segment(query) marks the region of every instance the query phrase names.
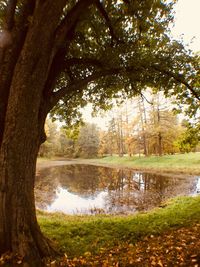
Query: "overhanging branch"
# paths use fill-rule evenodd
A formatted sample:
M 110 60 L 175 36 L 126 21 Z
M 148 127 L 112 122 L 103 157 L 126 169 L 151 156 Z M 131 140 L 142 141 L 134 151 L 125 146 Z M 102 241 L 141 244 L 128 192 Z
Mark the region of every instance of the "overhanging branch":
M 76 80 L 71 81 L 68 85 L 51 94 L 48 105 L 48 110 L 50 111 L 57 103 L 60 99 L 66 95 L 68 95 L 77 90 L 78 87 L 79 93 L 86 86 L 91 82 L 94 82 L 100 78 L 108 76 L 112 76 L 120 74 L 126 74 L 124 73 L 130 74 L 134 72 L 141 73 L 141 72 L 144 68 L 144 66 L 129 66 L 125 68 L 119 67 L 120 68 L 103 69 L 92 74 L 82 79 Z M 153 65 L 155 66 L 151 66 L 154 70 L 158 72 L 163 73 L 169 77 L 171 77 L 177 82 L 185 85 L 198 100 L 200 100 L 200 98 L 197 92 L 182 78 L 167 70 L 162 70 L 157 66 Z M 139 90 L 138 93 L 140 93 Z
M 57 28 L 55 35 L 55 48 L 57 50 L 56 48 L 62 46 L 68 34 L 71 30 L 77 23 L 78 18 L 79 18 L 83 11 L 84 10 L 92 4 L 95 3 L 95 0 L 79 0 L 77 4 L 69 11 L 65 17 L 61 22 Z
M 49 104 L 50 109 L 54 107 L 58 101 L 68 93 L 71 92 L 77 88 L 81 89 L 87 85 L 87 84 L 100 78 L 103 77 L 110 75 L 114 75 L 119 74 L 122 69 L 120 68 L 114 68 L 116 69 L 103 70 L 95 73 L 85 78 L 78 80 L 74 81 L 67 86 L 62 88 L 56 92 L 54 92 L 50 100 L 50 106 Z
M 15 11 L 17 3 L 17 0 L 9 0 L 7 5 L 6 14 L 5 22 L 5 26 L 4 26 L 6 30 L 11 31 L 14 25 L 14 21 Z
M 114 29 L 113 29 L 111 21 L 106 11 L 103 6 L 99 0 L 97 0 L 96 3 L 96 5 L 98 9 L 104 18 L 106 22 L 109 29 L 112 40 L 112 44 L 114 39 L 115 40 L 116 39 L 117 41 L 117 38 L 114 32 Z
M 159 67 L 155 65 L 154 64 L 153 69 L 154 69 L 159 72 L 162 73 L 163 73 L 169 77 L 171 77 L 176 81 L 186 86 L 195 98 L 200 101 L 200 96 L 194 89 L 181 75 L 177 75 L 170 71 L 162 69 Z
M 65 63 L 67 67 L 75 65 L 87 65 L 94 66 L 98 67 L 103 68 L 103 65 L 99 60 L 90 58 L 69 58 L 71 59 L 67 59 L 66 58 Z

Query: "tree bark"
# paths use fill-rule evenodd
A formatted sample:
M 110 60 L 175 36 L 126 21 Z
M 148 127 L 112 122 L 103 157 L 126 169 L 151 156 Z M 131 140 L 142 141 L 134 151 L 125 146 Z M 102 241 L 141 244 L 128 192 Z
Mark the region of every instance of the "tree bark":
M 37 154 L 42 140 L 42 131 L 44 122 L 39 115 L 40 109 L 41 95 L 43 84 L 40 79 L 33 81 L 35 76 L 30 74 L 30 65 L 20 61 L 15 70 L 12 81 L 8 102 L 3 139 L 0 151 L 0 234 L 0 253 L 4 253 L 8 251 L 14 254 L 18 254 L 22 258 L 23 266 L 43 266 L 41 258 L 52 254 L 52 250 L 47 240 L 43 236 L 37 223 L 34 196 L 34 185 Z M 39 69 L 42 73 L 42 68 Z
M 140 97 L 138 102 L 140 117 L 142 132 L 143 149 L 145 157 L 146 156 L 148 156 L 148 148 L 147 144 L 146 129 L 147 123 L 146 116 L 146 112 L 143 99 L 141 98 L 143 97 Z M 141 107 L 141 103 L 142 101 L 142 105 Z
M 52 63 L 52 44 L 54 40 L 54 33 L 59 21 L 66 0 L 63 0 L 58 3 L 50 1 L 41 2 L 35 10 L 34 17 L 34 24 L 30 26 L 26 36 L 26 39 L 20 52 L 14 68 L 12 70 L 12 75 L 8 75 L 2 78 L 7 79 L 8 88 L 2 88 L 2 92 L 6 89 L 6 98 L 8 98 L 4 107 L 5 112 L 3 120 L 4 126 L 0 134 L 2 141 L 0 144 L 0 244 L 0 254 L 8 252 L 19 255 L 22 259 L 21 266 L 28 267 L 43 266 L 42 257 L 53 255 L 53 249 L 48 241 L 42 234 L 39 226 L 37 222 L 34 197 L 34 189 L 36 162 L 38 151 L 41 143 L 44 141 L 43 128 L 48 109 L 44 104 L 43 94 L 51 63 Z M 0 93 L 0 101 L 4 101 Z M 10 266 L 17 266 L 15 264 Z
M 26 96 L 23 102 L 19 101 L 20 95 L 20 87 L 16 86 L 14 92 L 9 99 L 4 136 L 0 152 L 0 219 L 0 253 L 4 253 L 8 251 L 21 256 L 23 260 L 23 266 L 42 266 L 41 258 L 50 255 L 51 250 L 47 241 L 43 236 L 37 223 L 35 208 L 34 193 L 35 167 L 37 155 L 40 143 L 40 132 L 41 126 L 38 122 L 37 116 L 34 111 L 34 106 L 29 103 Z

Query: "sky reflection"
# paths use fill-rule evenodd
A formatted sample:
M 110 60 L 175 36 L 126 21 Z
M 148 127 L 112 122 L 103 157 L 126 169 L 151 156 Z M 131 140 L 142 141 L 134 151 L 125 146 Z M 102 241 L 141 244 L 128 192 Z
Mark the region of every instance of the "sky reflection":
M 79 213 L 84 214 L 94 210 L 100 210 L 105 208 L 105 200 L 108 193 L 103 191 L 103 192 L 98 193 L 96 196 L 84 198 L 72 193 L 71 193 L 66 189 L 59 187 L 57 190 L 56 194 L 56 198 L 54 202 L 50 205 L 47 207 L 47 211 L 53 212 L 58 211 L 63 212 L 69 214 Z

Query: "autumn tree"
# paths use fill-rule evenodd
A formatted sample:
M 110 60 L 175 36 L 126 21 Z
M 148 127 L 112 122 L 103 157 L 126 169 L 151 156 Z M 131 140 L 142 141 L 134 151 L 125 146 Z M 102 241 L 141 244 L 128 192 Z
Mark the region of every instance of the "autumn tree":
M 100 129 L 99 136 L 99 146 L 98 153 L 102 158 L 105 154 L 109 155 L 108 154 L 112 155 L 113 150 L 111 145 L 112 143 L 111 139 L 108 132 L 101 130 Z
M 42 266 L 42 258 L 51 255 L 53 251 L 49 242 L 42 234 L 36 218 L 34 199 L 34 185 L 37 154 L 40 146 L 45 140 L 44 125 L 47 114 L 51 111 L 64 118 L 69 122 L 70 118 L 78 116 L 77 108 L 82 106 L 88 101 L 94 102 L 103 107 L 107 106 L 107 99 L 116 96 L 117 92 L 126 93 L 130 96 L 138 94 L 145 85 L 153 87 L 161 83 L 166 94 L 177 94 L 194 108 L 199 102 L 199 97 L 197 85 L 197 73 L 198 67 L 196 58 L 184 49 L 181 43 L 170 39 L 168 32 L 168 24 L 173 20 L 172 9 L 174 1 L 136 0 L 76 0 L 0 0 L 0 7 L 0 219 L 0 254 L 9 251 L 22 257 L 22 266 Z
M 174 143 L 179 136 L 181 132 L 181 127 L 176 114 L 173 111 L 173 107 L 171 99 L 164 98 L 162 92 L 152 93 L 151 103 L 149 113 L 149 154 L 156 154 L 160 156 L 166 153 L 173 153 L 177 152 Z
M 76 156 L 84 157 L 88 158 L 92 157 L 96 157 L 98 153 L 99 145 L 99 131 L 96 125 L 94 124 L 86 123 L 85 125 L 80 128 L 80 130 L 77 141 L 76 146 Z
M 183 120 L 182 124 L 184 131 L 183 130 L 177 141 L 177 145 L 181 153 L 188 153 L 192 151 L 195 151 L 195 149 L 199 143 L 200 141 L 200 127 L 199 123 L 192 123 L 186 120 Z
M 108 154 L 112 155 L 113 154 L 115 153 L 119 155 L 119 156 L 123 156 L 124 152 L 124 145 L 123 134 L 122 121 L 122 117 L 120 116 L 115 116 L 117 117 L 112 117 L 108 123 L 108 129 L 106 138 L 107 140 Z

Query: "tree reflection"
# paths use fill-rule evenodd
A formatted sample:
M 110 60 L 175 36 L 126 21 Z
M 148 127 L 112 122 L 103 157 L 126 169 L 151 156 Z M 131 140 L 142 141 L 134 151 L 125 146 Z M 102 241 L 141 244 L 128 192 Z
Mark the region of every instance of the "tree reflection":
M 75 165 L 69 165 L 50 168 L 40 172 L 39 177 L 36 182 L 36 203 L 38 207 L 43 208 L 46 206 L 51 204 L 57 196 L 56 191 L 57 188 L 61 188 L 65 189 L 70 193 L 89 200 L 96 199 L 100 193 L 105 192 L 104 197 L 104 204 L 102 204 L 106 213 L 131 213 L 137 211 L 147 210 L 153 207 L 160 205 L 163 200 L 173 196 L 190 192 L 190 191 L 194 182 L 190 177 L 190 181 L 187 179 L 159 175 L 150 173 L 134 172 L 133 170 L 112 168 L 77 164 Z M 91 210 L 95 210 L 95 207 L 91 207 Z M 77 211 L 78 209 L 78 202 L 77 204 Z

